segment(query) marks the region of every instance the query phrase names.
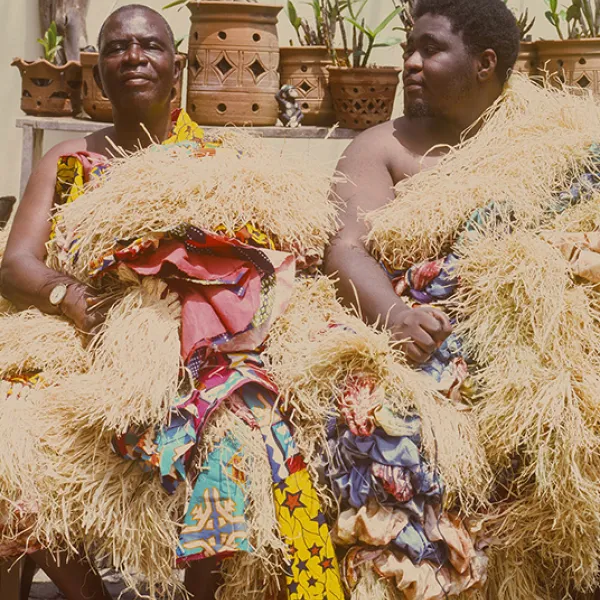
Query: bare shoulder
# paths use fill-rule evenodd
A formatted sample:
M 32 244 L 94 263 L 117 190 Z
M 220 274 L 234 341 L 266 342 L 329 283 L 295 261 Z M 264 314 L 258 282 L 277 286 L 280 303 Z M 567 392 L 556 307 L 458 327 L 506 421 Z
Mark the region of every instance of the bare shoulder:
M 373 127 L 361 133 L 347 148 L 339 164 L 339 170 L 352 179 L 356 170 L 370 170 L 381 173 L 383 168 L 389 175 L 393 184 L 417 172 L 420 158 L 411 147 L 409 141 L 411 137 L 404 116 Z

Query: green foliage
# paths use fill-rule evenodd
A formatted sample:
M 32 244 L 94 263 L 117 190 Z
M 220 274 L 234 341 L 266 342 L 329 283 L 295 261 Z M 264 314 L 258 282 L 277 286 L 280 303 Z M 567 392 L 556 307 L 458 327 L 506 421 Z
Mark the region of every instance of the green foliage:
M 37 40 L 39 44 L 41 44 L 44 50 L 44 57 L 47 61 L 55 64 L 56 62 L 58 52 L 62 49 L 63 36 L 58 35 L 57 26 L 55 22 L 53 21 L 45 33 L 44 37 Z
M 163 11 L 164 10 L 177 6 L 185 4 L 187 4 L 188 0 L 175 0 L 162 7 Z
M 345 20 L 353 26 L 353 53 L 352 51 L 353 65 L 356 67 L 364 67 L 368 66 L 371 55 L 374 48 L 384 47 L 388 47 L 400 44 L 404 39 L 395 37 L 379 40 L 380 36 L 396 17 L 400 16 L 404 10 L 404 6 L 397 6 L 376 26 L 372 28 L 366 25 L 366 20 L 360 16 L 370 0 L 358 0 L 359 6 L 356 10 L 354 4 L 357 0 L 350 0 L 348 7 L 349 16 L 345 16 Z
M 559 7 L 558 0 L 545 0 L 548 8 L 545 14 L 546 18 L 554 27 L 560 39 L 565 39 L 564 29 L 566 26 L 566 37 L 570 39 L 589 38 L 600 37 L 600 0 L 572 0 L 570 5 L 563 7 Z

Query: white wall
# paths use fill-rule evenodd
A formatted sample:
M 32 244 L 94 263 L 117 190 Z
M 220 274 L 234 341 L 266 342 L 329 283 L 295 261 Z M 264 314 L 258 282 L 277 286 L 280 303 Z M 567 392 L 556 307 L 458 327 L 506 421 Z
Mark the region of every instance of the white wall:
M 38 0 L 0 0 L 0 13 L 2 22 L 0 40 L 0 142 L 2 153 L 0 163 L 0 195 L 18 195 L 21 152 L 21 131 L 15 127 L 15 120 L 23 115 L 19 108 L 20 96 L 20 76 L 18 70 L 10 65 L 12 58 L 18 56 L 29 60 L 39 56 L 39 47 L 35 40 L 39 37 Z M 137 0 L 91 0 L 88 18 L 88 31 L 91 44 L 95 42 L 101 23 L 114 8 Z M 510 0 L 510 5 L 519 10 L 528 5 L 531 14 L 537 18 L 533 37 L 553 37 L 553 28 L 544 20 L 544 0 Z M 314 141 L 303 143 L 314 153 L 334 163 L 345 146 L 344 142 L 332 141 Z M 188 30 L 188 11 L 184 8 L 180 10 L 174 8 L 164 13 L 171 24 L 177 38 L 186 35 Z M 392 8 L 392 0 L 372 0 L 367 20 L 376 25 Z M 401 52 L 398 48 L 376 50 L 374 60 L 379 64 L 401 64 Z M 280 38 L 283 46 L 295 36 L 283 11 L 280 20 Z M 169 0 L 140 0 L 145 4 L 159 10 Z M 52 133 L 46 135 L 45 148 L 65 138 Z M 302 12 L 308 10 L 301 0 L 296 0 L 296 4 Z M 279 143 L 284 147 L 299 146 L 288 141 Z M 273 0 L 277 3 L 283 4 L 283 0 Z M 401 108 L 398 104 L 396 113 Z

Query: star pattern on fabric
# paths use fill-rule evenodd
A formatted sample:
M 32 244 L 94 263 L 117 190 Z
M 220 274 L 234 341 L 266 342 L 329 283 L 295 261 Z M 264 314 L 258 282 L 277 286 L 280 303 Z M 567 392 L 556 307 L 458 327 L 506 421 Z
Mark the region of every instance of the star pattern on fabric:
M 323 570 L 324 572 L 330 569 L 333 569 L 335 565 L 333 559 L 329 557 L 325 557 L 319 564 Z
M 295 493 L 286 492 L 286 499 L 283 504 L 290 512 L 293 516 L 295 510 L 302 508 L 306 508 L 306 505 L 301 501 L 302 492 L 300 491 Z
M 318 556 L 319 556 L 323 547 L 321 546 L 319 546 L 315 543 L 309 550 L 311 557 Z
M 311 519 L 312 521 L 317 523 L 319 527 L 326 525 L 326 519 L 324 514 L 320 511 L 319 511 L 316 517 L 315 517 Z

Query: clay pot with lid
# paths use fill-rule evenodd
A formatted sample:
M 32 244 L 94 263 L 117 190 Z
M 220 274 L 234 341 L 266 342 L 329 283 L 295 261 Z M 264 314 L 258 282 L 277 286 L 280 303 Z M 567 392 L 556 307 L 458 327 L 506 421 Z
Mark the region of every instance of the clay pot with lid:
M 26 114 L 34 116 L 71 116 L 79 112 L 81 105 L 81 92 L 82 74 L 81 63 L 74 61 L 70 61 L 64 65 L 58 66 L 51 63 L 44 59 L 40 59 L 33 61 L 25 61 L 17 57 L 11 64 L 20 70 L 22 78 L 21 108 Z
M 94 121 L 107 122 L 112 122 L 112 107 L 110 102 L 96 82 L 94 76 L 94 68 L 98 62 L 98 52 L 81 52 L 81 61 L 83 77 L 82 94 L 83 108 L 87 115 Z M 172 109 L 180 108 L 182 99 L 183 73 L 178 84 L 173 91 L 174 96 L 171 105 Z M 186 65 L 187 57 L 183 54 L 177 54 L 178 58 L 182 61 L 182 71 Z
M 281 6 L 256 3 L 201 0 L 187 3 L 191 15 L 191 28 L 189 37 L 187 110 L 194 120 L 203 125 L 220 126 L 230 124 L 236 125 L 275 126 L 278 116 L 278 106 L 274 96 L 280 88 L 279 63 L 280 52 L 276 25 Z
M 538 72 L 542 75 L 547 72 L 557 85 L 564 83 L 585 93 L 592 92 L 596 97 L 600 97 L 600 38 L 589 38 L 587 39 L 559 40 L 541 40 L 536 42 L 538 57 Z
M 329 67 L 330 87 L 336 118 L 340 127 L 358 130 L 363 130 L 389 120 L 392 116 L 401 69 L 396 67 L 375 67 L 359 68 Z
M 297 47 L 280 47 L 281 60 L 280 64 L 281 84 L 293 85 L 299 94 L 299 103 L 304 115 L 302 125 L 313 126 L 332 126 L 336 120 L 329 85 L 329 74 L 328 69 L 333 63 L 327 48 L 323 46 L 301 46 Z

